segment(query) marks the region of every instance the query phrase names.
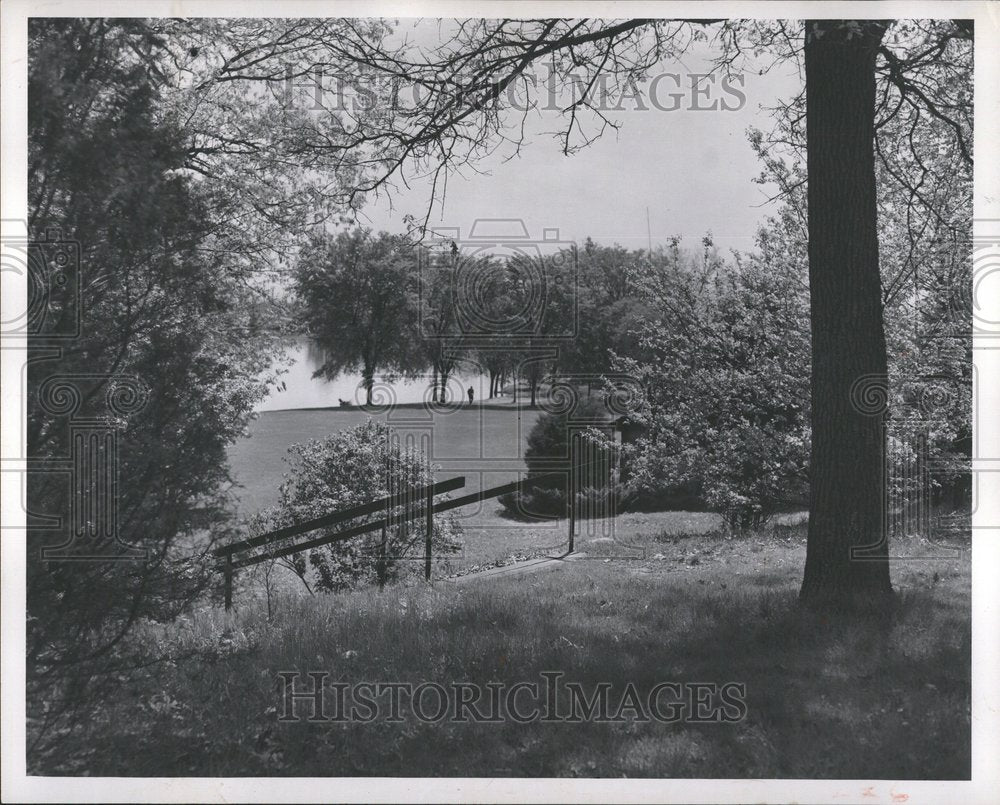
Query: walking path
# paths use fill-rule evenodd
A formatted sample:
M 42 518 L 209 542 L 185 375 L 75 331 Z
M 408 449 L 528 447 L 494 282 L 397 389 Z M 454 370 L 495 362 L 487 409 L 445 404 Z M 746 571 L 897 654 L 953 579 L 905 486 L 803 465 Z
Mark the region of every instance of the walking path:
M 473 582 L 520 575 L 564 568 L 568 563 L 581 559 L 586 558 L 587 554 L 582 552 L 575 552 L 557 557 L 540 557 L 519 562 L 505 566 L 467 574 L 460 576 L 443 579 L 442 582 L 459 585 Z

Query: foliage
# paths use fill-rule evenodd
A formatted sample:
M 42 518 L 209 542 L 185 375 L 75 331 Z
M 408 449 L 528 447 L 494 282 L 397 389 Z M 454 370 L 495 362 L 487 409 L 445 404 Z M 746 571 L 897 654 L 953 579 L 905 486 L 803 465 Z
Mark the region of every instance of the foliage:
M 352 219 L 364 200 L 353 190 L 359 166 L 346 163 L 339 151 L 345 122 L 336 109 L 325 108 L 315 88 L 334 74 L 352 67 L 351 59 L 341 47 L 355 40 L 376 42 L 391 30 L 390 22 L 373 18 L 282 19 L 173 17 L 141 20 L 145 33 L 129 57 L 164 83 L 162 115 L 187 131 L 182 170 L 210 189 L 215 199 L 215 249 L 239 260 L 247 271 L 284 279 L 289 255 L 293 256 L 307 227 Z M 370 110 L 374 118 L 381 112 L 377 107 Z M 329 74 L 320 76 L 320 64 Z
M 897 499 L 930 493 L 937 503 L 956 508 L 968 506 L 971 441 L 972 346 L 971 259 L 972 166 L 968 148 L 972 140 L 970 91 L 972 86 L 972 46 L 956 20 L 904 20 L 894 23 L 882 44 L 877 71 L 879 86 L 875 144 L 880 266 L 889 376 L 884 388 L 888 428 L 889 494 Z M 807 231 L 804 112 L 802 95 L 777 111 L 773 133 L 751 132 L 751 142 L 764 166 L 759 183 L 777 188 L 782 203 L 778 218 L 767 227 L 767 237 L 799 241 L 804 254 Z M 929 490 L 916 481 L 928 466 L 934 469 L 926 478 Z M 919 79 L 919 95 L 912 91 Z
M 418 354 L 418 360 L 429 365 L 433 373 L 431 402 L 446 402 L 448 395 L 448 380 L 463 359 L 465 351 L 459 319 L 462 305 L 456 282 L 459 255 L 457 247 L 452 242 L 444 252 L 439 248 L 415 247 L 414 252 L 417 263 L 411 284 L 409 303 L 412 308 L 414 331 L 410 333 L 400 333 L 398 338 L 410 340 Z
M 207 545 L 230 528 L 226 446 L 239 437 L 274 375 L 266 370 L 279 347 L 266 296 L 247 285 L 241 265 L 213 247 L 219 222 L 212 190 L 182 170 L 190 136 L 163 109 L 164 79 L 136 54 L 155 52 L 161 46 L 142 20 L 31 19 L 29 45 L 29 227 L 34 238 L 57 237 L 80 248 L 79 299 L 51 299 L 44 331 L 29 341 L 27 437 L 29 456 L 41 466 L 73 456 L 72 425 L 81 418 L 118 432 L 117 452 L 101 454 L 111 461 L 117 484 L 114 497 L 117 538 L 142 552 L 129 560 L 122 545 L 88 536 L 89 521 L 69 553 L 96 552 L 100 558 L 83 561 L 42 561 L 41 549 L 64 543 L 83 496 L 105 481 L 76 477 L 81 488 L 69 491 L 63 474 L 31 470 L 28 485 L 29 527 L 27 538 L 28 695 L 46 695 L 51 713 L 85 695 L 113 662 L 114 648 L 139 618 L 171 619 L 206 587 L 212 572 L 202 556 Z M 48 332 L 64 332 L 79 313 L 80 337 L 59 343 L 45 340 Z M 43 288 L 57 279 L 48 273 L 35 278 Z M 64 530 L 52 530 L 48 517 L 60 518 Z
M 369 419 L 360 425 L 289 448 L 289 469 L 280 488 L 279 504 L 256 515 L 250 522 L 251 533 L 262 533 L 344 509 L 435 482 L 428 458 L 414 448 L 395 445 L 387 424 Z M 387 528 L 384 545 L 380 530 L 292 556 L 289 565 L 311 589 L 329 592 L 375 583 L 382 584 L 400 577 L 411 565 L 410 560 L 421 557 L 425 538 L 423 516 Z M 451 515 L 437 515 L 432 536 L 433 555 L 453 553 L 459 546 L 461 528 Z M 385 511 L 316 532 L 317 536 L 385 518 Z M 391 509 L 393 518 L 404 514 L 403 505 Z M 422 499 L 411 503 L 411 507 L 422 504 Z M 435 500 L 447 499 L 441 494 Z
M 972 442 L 972 166 L 968 154 L 953 145 L 957 127 L 960 143 L 971 143 L 972 48 L 965 41 L 929 38 L 928 23 L 902 23 L 885 55 L 888 70 L 898 70 L 906 51 L 929 44 L 941 49 L 940 59 L 921 68 L 927 86 L 950 118 L 944 120 L 892 90 L 885 93 L 876 145 L 879 192 L 880 250 L 888 357 L 889 454 L 891 507 L 925 496 L 947 509 L 969 508 L 971 491 L 970 463 Z
M 572 342 L 561 346 L 557 369 L 561 373 L 592 376 L 594 385 L 599 385 L 599 376 L 613 370 L 613 353 L 635 356 L 641 348 L 634 332 L 649 315 L 644 298 L 637 293 L 632 281 L 637 266 L 651 257 L 644 250 L 628 250 L 619 245 L 605 246 L 595 243 L 589 236 L 576 254 L 578 265 L 577 279 L 574 291 L 578 301 L 579 324 Z
M 551 473 L 557 473 L 556 477 L 537 480 L 536 485 L 527 491 L 500 496 L 500 502 L 509 516 L 522 517 L 537 515 L 567 516 L 568 510 L 567 490 L 570 476 L 573 472 L 578 496 L 598 508 L 617 501 L 623 492 L 615 483 L 610 472 L 614 464 L 613 448 L 608 445 L 600 429 L 610 421 L 609 410 L 601 393 L 591 397 L 578 397 L 574 390 L 569 396 L 569 404 L 560 405 L 558 410 L 540 414 L 528 436 L 524 459 L 528 469 L 526 479 L 530 481 Z M 570 442 L 575 433 L 580 440 L 574 462 Z
M 376 235 L 363 228 L 342 231 L 333 237 L 317 232 L 302 250 L 295 268 L 294 289 L 305 310 L 305 323 L 316 344 L 324 353 L 325 361 L 314 375 L 334 378 L 342 372 L 360 370 L 366 394 L 366 404 L 372 405 L 375 375 L 378 370 L 404 371 L 420 363 L 414 351 L 414 340 L 409 337 L 415 327 L 414 309 L 409 296 L 415 274 L 415 255 L 412 248 L 403 238 L 383 232 Z
M 676 252 L 671 260 L 637 266 L 635 282 L 657 315 L 641 329 L 640 341 L 651 357 L 647 360 L 619 357 L 617 368 L 640 377 L 647 394 L 633 417 L 647 427 L 647 433 L 628 449 L 629 468 L 635 483 L 647 493 L 694 484 L 709 507 L 725 513 L 731 526 L 739 528 L 755 525 L 786 506 L 800 501 L 805 489 L 809 447 L 807 302 L 800 273 L 802 264 L 764 239 L 762 254 L 727 267 L 706 241 L 706 253 L 700 261 Z
M 951 23 L 900 23 L 889 35 L 879 69 L 899 70 L 908 52 L 929 46 L 925 54 L 940 48 L 940 62 L 922 64 L 935 100 L 951 98 L 944 110 L 955 117 L 947 120 L 910 96 L 893 81 L 882 82 L 877 130 L 879 237 L 889 375 L 885 395 L 890 433 L 887 445 L 890 467 L 889 492 L 896 500 L 924 492 L 913 487 L 923 468 L 934 467 L 928 481 L 936 499 L 948 493 L 954 505 L 968 487 L 967 467 L 971 440 L 971 331 L 969 235 L 971 202 L 971 165 L 954 142 L 971 142 L 971 124 L 961 97 L 971 83 L 971 50 L 967 42 L 944 31 Z M 751 132 L 751 143 L 764 163 L 760 183 L 777 187 L 782 205 L 758 233 L 757 252 L 741 259 L 785 278 L 791 298 L 801 299 L 805 286 L 807 223 L 803 117 L 804 95 L 778 111 L 774 133 Z M 777 321 L 780 333 L 794 333 L 792 341 L 802 347 L 807 327 L 807 309 L 798 305 L 787 322 Z M 657 365 L 649 356 L 635 364 L 619 360 L 618 367 Z M 735 452 L 729 460 L 738 464 L 742 455 Z M 660 302 L 676 304 L 663 292 Z M 671 328 L 670 319 L 660 319 L 661 326 Z M 795 495 L 798 472 L 790 490 Z M 808 429 L 800 434 L 808 445 Z M 641 461 L 654 460 L 652 452 Z M 795 371 L 807 371 L 806 363 Z

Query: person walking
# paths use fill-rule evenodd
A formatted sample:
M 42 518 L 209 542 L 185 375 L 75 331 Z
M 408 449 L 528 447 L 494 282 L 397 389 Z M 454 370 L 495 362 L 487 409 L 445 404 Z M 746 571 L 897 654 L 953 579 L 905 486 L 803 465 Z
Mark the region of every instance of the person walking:
M 471 385 L 467 390 L 468 397 L 470 406 L 473 405 L 474 397 L 474 389 Z

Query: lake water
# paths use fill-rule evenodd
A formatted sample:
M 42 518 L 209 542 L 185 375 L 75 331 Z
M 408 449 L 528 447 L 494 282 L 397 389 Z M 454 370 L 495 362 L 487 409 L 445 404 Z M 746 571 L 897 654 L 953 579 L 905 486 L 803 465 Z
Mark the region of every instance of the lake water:
M 257 406 L 258 411 L 328 407 L 337 407 L 341 398 L 353 404 L 362 404 L 366 401 L 361 374 L 345 374 L 332 381 L 312 377 L 313 373 L 323 364 L 323 354 L 307 339 L 301 338 L 286 350 L 293 361 L 270 396 Z M 382 405 L 390 402 L 415 403 L 431 399 L 431 373 L 418 379 L 390 381 L 377 376 L 373 392 L 373 402 Z M 477 401 L 488 396 L 489 384 L 488 376 L 473 372 L 459 373 L 449 379 L 448 388 L 449 399 L 464 398 L 468 387 L 472 385 Z

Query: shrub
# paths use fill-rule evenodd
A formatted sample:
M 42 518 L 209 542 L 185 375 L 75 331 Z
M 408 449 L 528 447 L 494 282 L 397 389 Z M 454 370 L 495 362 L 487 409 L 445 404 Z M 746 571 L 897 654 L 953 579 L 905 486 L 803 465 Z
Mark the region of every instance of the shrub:
M 433 484 L 433 468 L 426 457 L 417 449 L 401 449 L 391 441 L 389 428 L 383 422 L 370 421 L 319 440 L 293 445 L 289 450 L 289 469 L 280 488 L 279 505 L 258 513 L 250 522 L 251 532 L 261 533 L 385 497 L 402 489 Z M 422 554 L 425 536 L 422 516 L 411 520 L 403 520 L 386 530 L 384 542 L 381 529 L 291 556 L 287 564 L 311 588 L 329 592 L 377 583 L 381 585 L 405 574 L 410 559 Z M 431 547 L 435 556 L 458 550 L 461 529 L 452 515 L 435 516 Z M 380 512 L 318 531 L 315 535 L 330 534 L 364 523 L 382 519 L 386 513 Z M 404 512 L 399 505 L 391 513 L 395 519 Z
M 543 413 L 537 420 L 528 437 L 524 458 L 528 468 L 527 479 L 532 480 L 551 473 L 561 473 L 562 477 L 548 478 L 537 482 L 537 486 L 523 492 L 501 496 L 500 501 L 508 516 L 527 517 L 546 515 L 568 516 L 567 490 L 570 467 L 570 432 L 580 432 L 589 445 L 586 456 L 578 455 L 576 465 L 578 513 L 581 517 L 589 511 L 605 512 L 617 505 L 622 496 L 622 490 L 611 471 L 614 466 L 613 451 L 597 433 L 586 431 L 586 425 L 609 421 L 611 417 L 601 395 L 575 400 L 569 410 Z
M 704 260 L 639 266 L 635 278 L 637 287 L 655 311 L 638 336 L 646 354 L 640 359 L 621 358 L 614 368 L 640 379 L 645 393 L 629 414 L 646 427 L 646 433 L 630 447 L 629 466 L 635 487 L 649 493 L 686 488 L 699 496 L 707 507 L 722 514 L 732 531 L 758 527 L 773 514 L 801 504 L 807 496 L 810 429 L 808 298 L 801 253 L 770 261 L 759 254 L 727 265 L 712 250 L 707 237 Z

